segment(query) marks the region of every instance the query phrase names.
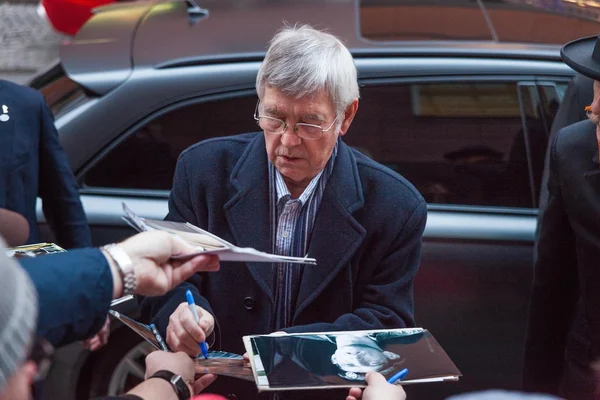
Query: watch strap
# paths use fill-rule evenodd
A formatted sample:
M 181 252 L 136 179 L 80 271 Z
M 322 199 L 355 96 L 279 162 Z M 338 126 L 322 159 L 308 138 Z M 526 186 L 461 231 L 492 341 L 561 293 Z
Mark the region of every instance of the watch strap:
M 134 295 L 137 288 L 137 283 L 132 261 L 127 252 L 117 245 L 115 244 L 110 244 L 102 247 L 103 251 L 104 249 L 117 265 L 119 269 L 123 283 L 123 295 Z
M 191 396 L 189 389 L 182 377 L 170 371 L 166 370 L 159 370 L 150 377 L 163 379 L 169 382 L 172 386 L 176 393 L 179 400 L 189 400 Z

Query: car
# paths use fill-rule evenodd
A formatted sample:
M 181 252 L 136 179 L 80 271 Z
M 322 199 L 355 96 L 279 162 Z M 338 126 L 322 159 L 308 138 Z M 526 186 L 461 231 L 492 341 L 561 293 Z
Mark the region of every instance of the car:
M 31 86 L 41 90 L 53 111 L 60 138 L 76 175 L 95 246 L 117 241 L 134 233 L 122 219 L 122 201 L 142 217 L 161 219 L 167 214 L 167 200 L 178 155 L 187 147 L 203 139 L 258 130 L 252 115 L 257 99 L 253 84 L 268 41 L 284 20 L 325 28 L 342 38 L 355 57 L 361 89 L 360 109 L 344 141 L 358 150 L 407 177 L 428 201 L 428 220 L 424 235 L 421 264 L 414 286 L 417 324 L 430 330 L 464 374 L 458 383 L 407 386 L 410 399 L 441 399 L 452 394 L 487 388 L 518 389 L 532 271 L 533 244 L 545 151 L 552 121 L 573 73 L 559 58 L 559 44 L 597 28 L 597 23 L 515 2 L 398 2 L 367 0 L 248 1 L 216 0 L 200 2 L 170 0 L 159 2 L 119 3 L 100 8 L 75 37 L 61 44 L 61 61 L 31 81 Z M 60 350 L 45 389 L 49 398 L 80 399 L 120 392 L 144 378 L 143 358 L 151 349 L 134 334 L 113 320 L 110 342 L 101 350 L 91 354 L 76 343 Z M 136 317 L 136 302 L 118 305 L 130 316 Z M 46 235 L 50 235 L 40 209 L 39 218 Z M 435 20 L 434 24 L 423 24 L 423 14 Z M 508 29 L 506 23 L 520 21 L 518 27 Z

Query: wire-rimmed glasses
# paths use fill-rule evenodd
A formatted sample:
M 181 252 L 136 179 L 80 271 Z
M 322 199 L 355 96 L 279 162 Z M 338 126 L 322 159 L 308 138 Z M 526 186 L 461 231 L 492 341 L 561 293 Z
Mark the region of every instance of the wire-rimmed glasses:
M 269 133 L 281 135 L 284 134 L 288 127 L 288 124 L 283 120 L 267 116 L 259 115 L 259 109 L 260 99 L 256 105 L 254 116 L 254 118 L 262 130 Z M 312 140 L 321 138 L 324 132 L 327 132 L 331 130 L 341 114 L 338 114 L 329 127 L 325 129 L 318 125 L 305 123 L 295 123 L 293 130 L 302 138 Z

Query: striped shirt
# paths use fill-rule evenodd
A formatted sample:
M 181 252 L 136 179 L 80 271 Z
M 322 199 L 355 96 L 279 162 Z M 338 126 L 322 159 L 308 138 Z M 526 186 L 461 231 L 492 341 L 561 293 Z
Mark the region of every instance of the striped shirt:
M 302 257 L 306 255 L 316 215 L 321 202 L 326 185 L 333 169 L 338 147 L 337 142 L 330 158 L 323 170 L 313 178 L 299 198 L 291 200 L 291 195 L 280 172 L 269 162 L 269 185 L 270 189 L 273 253 L 280 255 Z M 275 330 L 279 330 L 291 325 L 291 320 L 296 304 L 303 268 L 302 264 L 294 264 L 280 263 L 275 266 L 274 292 L 275 296 Z

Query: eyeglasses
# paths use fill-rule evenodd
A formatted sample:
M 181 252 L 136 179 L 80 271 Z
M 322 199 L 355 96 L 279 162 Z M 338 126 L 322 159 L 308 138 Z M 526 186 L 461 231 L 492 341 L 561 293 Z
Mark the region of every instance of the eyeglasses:
M 44 380 L 51 366 L 54 353 L 54 348 L 46 339 L 39 337 L 35 339 L 35 340 L 31 348 L 29 355 L 27 359 L 35 363 L 37 367 L 37 372 L 35 378 L 35 382 L 38 382 Z
M 283 120 L 271 117 L 259 115 L 258 108 L 259 110 L 260 99 L 256 105 L 254 116 L 254 118 L 258 125 L 266 132 L 279 135 L 284 134 L 288 127 L 288 124 Z M 341 114 L 338 114 L 331 124 L 327 129 L 323 129 L 321 126 L 313 124 L 301 123 L 296 123 L 293 129 L 300 138 L 312 140 L 321 138 L 324 132 L 327 132 L 331 130 Z

